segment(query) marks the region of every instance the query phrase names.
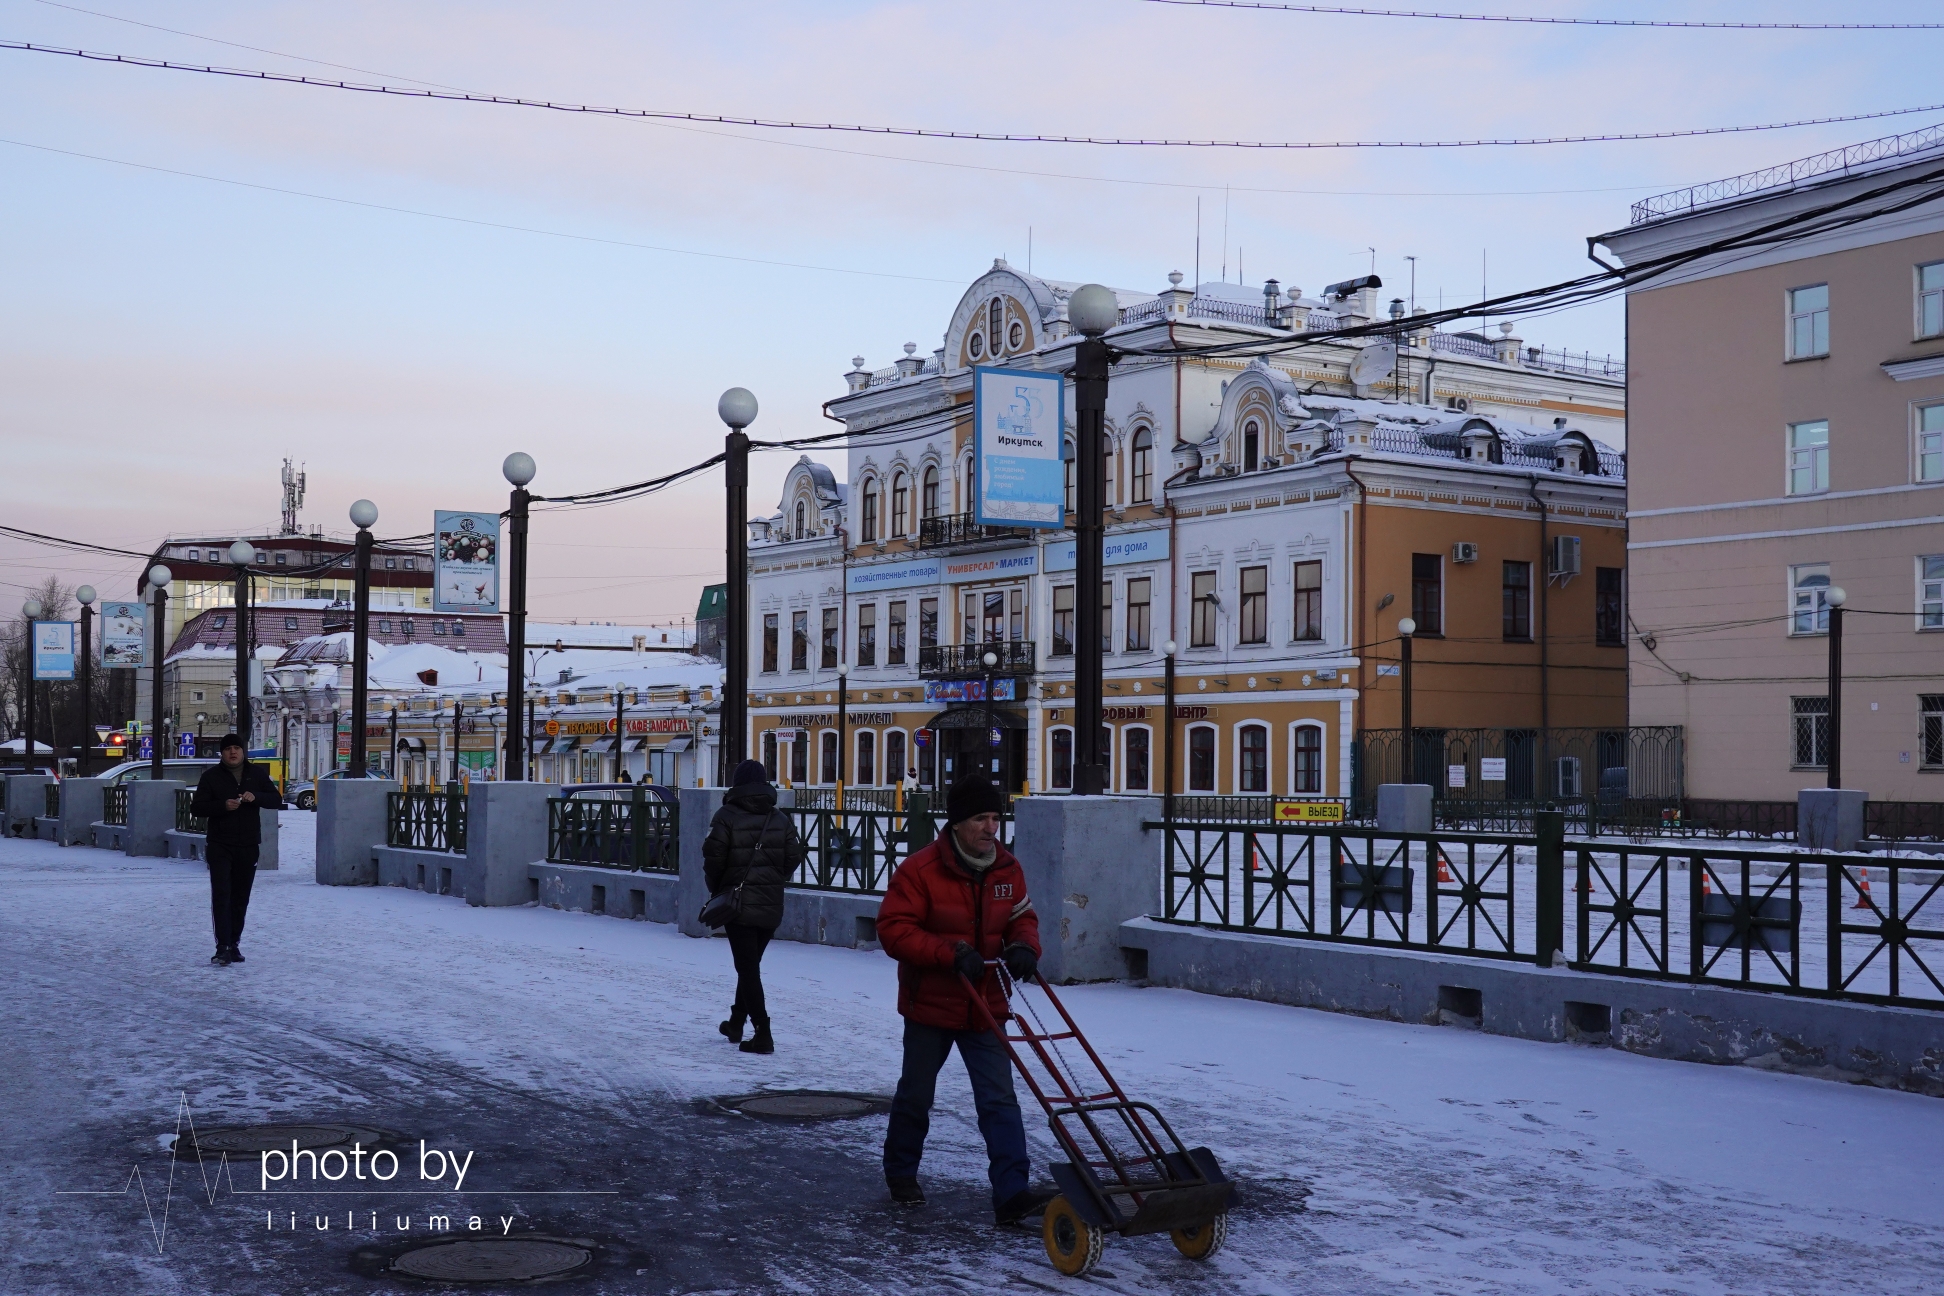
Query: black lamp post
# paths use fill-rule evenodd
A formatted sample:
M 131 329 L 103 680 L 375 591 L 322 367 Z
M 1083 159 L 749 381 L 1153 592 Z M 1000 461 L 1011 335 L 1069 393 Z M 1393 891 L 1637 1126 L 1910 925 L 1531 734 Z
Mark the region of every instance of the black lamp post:
M 1828 659 L 1828 719 L 1827 788 L 1834 789 L 1842 787 L 1841 776 L 1842 656 L 1843 619 L 1847 593 L 1840 587 L 1831 586 L 1825 596 L 1829 612 Z
M 615 713 L 614 770 L 613 782 L 621 783 L 625 765 L 624 758 L 625 736 L 625 695 L 622 686 L 617 682 L 614 696 L 616 709 Z
M 1074 370 L 1076 413 L 1076 597 L 1077 625 L 1074 795 L 1100 795 L 1107 787 L 1107 767 L 1101 747 L 1103 678 L 1103 651 L 1101 592 L 1104 576 L 1103 533 L 1105 497 L 1104 420 L 1112 353 L 1103 338 L 1118 321 L 1118 301 L 1111 289 L 1091 283 L 1075 290 L 1068 302 L 1069 323 L 1084 336 L 1076 348 Z
M 730 430 L 725 437 L 726 506 L 726 596 L 724 642 L 724 691 L 719 712 L 720 736 L 719 785 L 727 785 L 729 774 L 747 755 L 747 691 L 749 668 L 747 496 L 749 440 L 744 430 L 758 415 L 758 400 L 746 389 L 737 386 L 724 392 L 718 402 L 718 415 Z M 840 748 L 839 785 L 841 790 L 842 757 Z
M 1175 722 L 1177 678 L 1176 673 L 1176 642 L 1171 640 L 1164 645 L 1163 775 L 1164 785 L 1164 819 L 1172 821 L 1174 814 L 1174 803 L 1176 783 L 1176 727 Z
M 395 704 L 390 708 L 389 725 L 389 748 L 387 766 L 390 777 L 396 780 L 398 776 L 397 766 L 398 724 L 398 711 Z
M 836 809 L 841 812 L 843 808 L 843 792 L 845 787 L 848 749 L 847 732 L 848 664 L 840 662 L 837 668 L 838 684 L 837 696 L 838 744 L 836 779 Z
M 23 602 L 22 613 L 26 642 L 25 681 L 25 741 L 23 771 L 31 774 L 36 769 L 37 753 L 36 725 L 37 721 L 37 684 L 35 667 L 36 647 L 36 624 L 43 611 L 43 606 L 37 598 L 29 597 Z
M 255 547 L 242 539 L 229 546 L 228 557 L 234 568 L 236 701 L 234 706 L 235 728 L 247 752 L 251 746 L 251 707 L 249 691 L 250 653 L 247 622 L 252 580 L 248 565 L 256 559 Z
M 984 773 L 990 777 L 995 763 L 993 737 L 995 714 L 993 704 L 994 679 L 993 671 L 998 663 L 997 653 L 989 649 L 981 656 L 981 663 L 984 668 L 983 698 L 985 705 L 985 723 L 980 745 L 984 748 Z
M 525 488 L 538 472 L 533 458 L 521 451 L 508 455 L 503 464 L 503 474 L 512 487 L 508 517 L 510 521 L 508 613 L 508 669 L 507 696 L 511 699 L 522 697 L 525 689 L 524 669 L 527 562 L 527 544 L 530 495 Z M 509 725 L 506 759 L 506 778 L 516 780 L 526 778 L 525 736 Z
M 79 777 L 89 777 L 91 765 L 91 744 L 88 739 L 93 729 L 91 707 L 92 673 L 92 628 L 93 606 L 97 599 L 97 591 L 91 585 L 81 585 L 76 592 L 79 609 L 81 656 L 78 671 L 80 687 L 80 740 L 76 772 Z
M 1414 619 L 1408 617 L 1400 619 L 1397 626 L 1401 648 L 1401 675 L 1403 754 L 1402 760 L 1403 782 L 1407 784 L 1414 782 L 1414 737 L 1412 707 L 1413 636 L 1417 627 Z
M 351 767 L 356 777 L 365 777 L 370 768 L 367 738 L 369 628 L 369 590 L 373 539 L 370 529 L 378 520 L 378 509 L 372 501 L 360 498 L 349 508 L 350 519 L 357 528 L 354 553 L 354 596 L 352 674 Z
M 158 564 L 149 569 L 148 578 L 153 595 L 151 606 L 154 620 L 151 630 L 152 674 L 151 694 L 151 778 L 158 781 L 164 777 L 163 691 L 164 657 L 166 634 L 167 589 L 172 579 L 172 572 L 166 565 Z

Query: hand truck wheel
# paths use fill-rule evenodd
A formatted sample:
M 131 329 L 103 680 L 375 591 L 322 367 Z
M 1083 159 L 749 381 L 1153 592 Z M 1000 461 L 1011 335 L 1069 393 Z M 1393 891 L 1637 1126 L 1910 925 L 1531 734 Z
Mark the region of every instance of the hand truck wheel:
M 1179 1252 L 1190 1259 L 1203 1260 L 1211 1258 L 1225 1243 L 1227 1231 L 1227 1212 L 1222 1212 L 1204 1224 L 1172 1230 L 1170 1235 Z
M 1053 1267 L 1064 1276 L 1084 1276 L 1093 1270 L 1100 1260 L 1104 1249 L 1105 1232 L 1082 1218 L 1063 1194 L 1055 1198 L 1046 1206 L 1042 1231 L 1045 1248 Z

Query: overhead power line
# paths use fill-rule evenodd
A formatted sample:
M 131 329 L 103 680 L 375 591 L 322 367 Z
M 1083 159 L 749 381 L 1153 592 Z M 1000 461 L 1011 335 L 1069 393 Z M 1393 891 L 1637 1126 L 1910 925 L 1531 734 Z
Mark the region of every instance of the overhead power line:
M 1034 143 L 1143 148 L 1191 148 L 1266 151 L 1317 151 L 1371 149 L 1440 149 L 1490 147 L 1513 147 L 1674 139 L 1774 131 L 1944 111 L 1944 103 L 1768 123 L 1577 135 L 1429 140 L 1362 140 L 1266 141 L 1131 137 L 999 132 L 888 125 L 803 121 L 672 110 L 596 106 L 517 97 L 334 80 L 289 73 L 219 67 L 15 41 L 0 41 L 0 49 L 66 56 L 96 62 L 414 99 L 485 104 L 594 116 L 751 127 L 769 130 L 807 131 L 983 142 Z
M 1146 0 L 1146 2 L 1178 6 L 1285 12 L 1329 16 L 1350 16 L 1490 23 L 1623 28 L 1696 29 L 1787 31 L 1891 31 L 1944 29 L 1944 22 L 1855 23 L 1851 22 L 1768 22 L 1561 17 L 1466 13 L 1275 3 L 1264 0 Z

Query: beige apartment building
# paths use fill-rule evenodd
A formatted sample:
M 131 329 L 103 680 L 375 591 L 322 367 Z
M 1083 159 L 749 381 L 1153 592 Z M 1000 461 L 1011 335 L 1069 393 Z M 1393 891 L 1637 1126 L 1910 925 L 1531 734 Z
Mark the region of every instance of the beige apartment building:
M 1594 240 L 1630 266 L 1799 219 L 1756 244 L 1716 251 L 1628 295 L 1630 723 L 1684 725 L 1687 738 L 1689 796 L 1791 801 L 1800 788 L 1825 786 L 1828 745 L 1828 591 L 1845 591 L 1841 781 L 1882 801 L 1944 801 L 1944 129 L 1929 128 L 1638 203 L 1630 225 Z

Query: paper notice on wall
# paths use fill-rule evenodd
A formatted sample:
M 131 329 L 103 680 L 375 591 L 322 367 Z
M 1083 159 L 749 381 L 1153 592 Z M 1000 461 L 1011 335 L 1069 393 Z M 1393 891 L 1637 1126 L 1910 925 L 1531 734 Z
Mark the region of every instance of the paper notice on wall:
M 1480 763 L 1480 783 L 1489 783 L 1494 782 L 1503 783 L 1506 779 L 1506 758 L 1481 758 Z

